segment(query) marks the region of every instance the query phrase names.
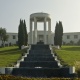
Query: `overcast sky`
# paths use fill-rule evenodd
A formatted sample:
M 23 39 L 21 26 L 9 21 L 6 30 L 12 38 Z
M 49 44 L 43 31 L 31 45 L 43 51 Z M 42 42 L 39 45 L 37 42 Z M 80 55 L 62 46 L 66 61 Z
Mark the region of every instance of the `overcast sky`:
M 0 0 L 0 27 L 6 28 L 7 30 L 7 32 L 18 32 L 18 27 L 20 18 L 23 19 L 27 20 L 26 21 L 27 29 L 29 33 L 29 18 L 30 14 L 38 12 L 42 12 L 49 13 L 51 16 L 51 28 L 54 33 L 56 22 L 56 21 L 60 21 L 58 20 L 62 21 L 64 32 L 80 32 L 80 0 Z M 43 29 L 42 25 L 38 25 L 38 29 Z

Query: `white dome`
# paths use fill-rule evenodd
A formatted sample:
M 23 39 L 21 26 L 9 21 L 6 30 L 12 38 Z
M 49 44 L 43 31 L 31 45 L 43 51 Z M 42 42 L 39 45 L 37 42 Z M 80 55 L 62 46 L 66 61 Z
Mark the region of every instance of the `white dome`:
M 34 20 L 34 17 L 38 18 L 37 19 L 37 21 L 43 21 L 46 16 L 47 20 L 50 19 L 50 15 L 47 13 L 40 12 L 38 13 L 34 13 L 30 15 L 30 19 L 33 20 Z

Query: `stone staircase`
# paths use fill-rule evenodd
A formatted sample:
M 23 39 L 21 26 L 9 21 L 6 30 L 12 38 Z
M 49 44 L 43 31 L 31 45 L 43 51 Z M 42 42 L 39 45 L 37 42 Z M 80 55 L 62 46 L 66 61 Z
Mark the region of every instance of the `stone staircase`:
M 27 57 L 24 57 L 24 60 L 20 62 L 19 68 L 13 68 L 12 73 L 11 74 L 16 76 L 20 76 L 33 77 L 73 77 L 76 75 L 74 73 L 70 73 L 70 68 L 68 67 L 62 67 L 62 66 L 58 60 L 57 61 L 57 56 L 55 54 L 54 55 L 50 49 L 49 45 L 39 44 L 35 45 L 31 45 L 31 49 L 29 50 L 29 54 L 27 54 Z
M 31 45 L 31 47 L 28 53 L 26 53 L 24 57 L 23 56 L 22 60 L 18 61 L 17 65 L 16 66 L 11 68 L 9 67 L 10 68 L 5 68 L 5 74 L 11 74 L 15 76 L 31 77 L 75 77 L 75 72 L 73 71 L 73 67 L 63 67 L 60 63 L 60 62 L 57 58 L 56 54 L 54 54 L 51 50 L 49 45 L 39 44 L 35 45 Z

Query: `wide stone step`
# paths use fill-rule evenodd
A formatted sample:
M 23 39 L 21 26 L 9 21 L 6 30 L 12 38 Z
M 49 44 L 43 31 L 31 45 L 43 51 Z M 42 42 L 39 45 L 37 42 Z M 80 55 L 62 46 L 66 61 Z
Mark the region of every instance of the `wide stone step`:
M 49 45 L 31 45 L 31 50 L 50 50 L 49 47 Z
M 46 55 L 42 54 L 44 55 L 39 54 L 35 55 L 36 54 L 28 54 L 27 57 L 33 57 L 31 56 L 36 57 L 54 57 L 51 55 Z
M 51 54 L 29 54 L 27 55 L 36 56 L 54 56 Z
M 46 57 L 42 58 L 44 57 L 35 57 L 37 58 L 33 57 L 26 57 L 25 56 L 24 61 L 55 61 L 55 58 L 53 56 L 52 58 Z
M 44 68 L 42 67 L 47 68 L 59 68 L 58 63 L 57 61 L 42 61 L 44 62 L 40 61 L 23 61 L 25 62 L 20 62 L 20 67 L 39 67 Z
M 37 54 L 50 54 L 51 52 L 51 50 L 31 50 L 30 49 L 29 54 L 34 54 L 32 53 Z
M 76 75 L 74 74 L 69 74 L 69 68 L 26 68 L 20 67 L 22 68 L 13 68 L 12 75 L 17 76 L 30 77 L 74 77 Z

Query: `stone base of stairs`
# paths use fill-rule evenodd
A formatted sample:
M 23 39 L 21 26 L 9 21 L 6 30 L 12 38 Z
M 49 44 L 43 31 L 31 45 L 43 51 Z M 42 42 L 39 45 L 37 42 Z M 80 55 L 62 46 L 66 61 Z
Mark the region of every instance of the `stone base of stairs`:
M 0 68 L 0 74 L 11 74 L 15 76 L 19 76 L 28 77 L 49 77 L 47 78 L 54 77 L 68 77 L 66 78 L 70 77 L 68 78 L 76 77 L 76 76 L 75 72 L 71 73 L 70 72 L 72 67 L 68 67 L 64 68 L 66 67 L 60 68 L 42 68 L 38 67 L 34 68 L 25 68 L 27 67 L 23 68 L 25 67 L 17 68 L 12 67 L 8 67 L 6 68 Z

